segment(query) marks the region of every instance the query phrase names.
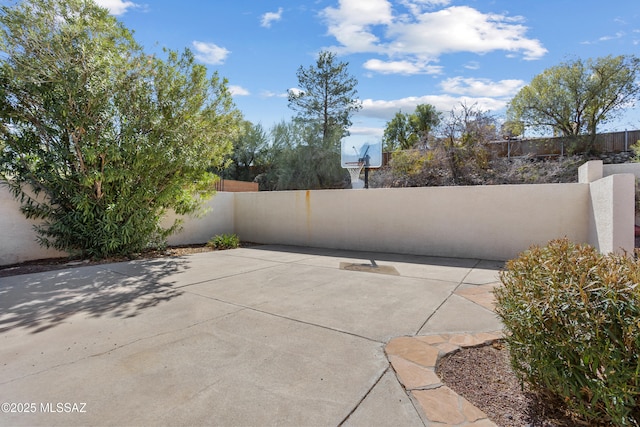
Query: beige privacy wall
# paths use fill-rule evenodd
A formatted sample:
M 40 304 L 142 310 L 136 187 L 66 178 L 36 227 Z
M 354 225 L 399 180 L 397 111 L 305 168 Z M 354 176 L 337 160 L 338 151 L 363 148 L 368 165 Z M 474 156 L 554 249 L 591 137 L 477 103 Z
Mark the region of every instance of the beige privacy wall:
M 564 236 L 577 241 L 587 241 L 589 234 L 589 186 L 584 184 L 549 184 L 541 185 L 477 186 L 469 187 L 430 187 L 394 189 L 303 191 L 243 194 L 235 194 L 235 232 L 244 240 L 267 243 L 400 253 L 504 260 L 514 256 L 534 243 L 544 244 L 551 239 Z
M 19 205 L 10 194 L 6 186 L 0 185 L 0 227 L 3 231 L 0 235 L 0 265 L 7 265 L 30 260 L 59 257 L 65 257 L 65 253 L 43 248 L 38 245 L 33 227 L 36 222 L 25 219 L 23 215 L 19 210 Z M 171 236 L 167 242 L 171 245 L 179 245 L 195 243 L 205 243 L 216 234 L 233 233 L 233 193 L 221 193 L 207 202 L 206 207 L 208 211 L 204 216 L 190 216 L 183 218 L 184 223 L 182 232 Z M 163 226 L 170 226 L 177 215 L 170 213 L 163 222 Z
M 533 244 L 542 245 L 555 238 L 566 237 L 576 242 L 592 244 L 604 252 L 634 250 L 634 174 L 640 175 L 640 165 L 607 176 L 609 169 L 600 160 L 587 163 L 580 168 L 579 183 L 559 184 L 340 190 L 233 193 L 219 192 L 209 203 L 210 213 L 200 218 L 186 218 L 183 231 L 170 238 L 169 244 L 204 243 L 216 234 L 236 233 L 242 240 L 268 244 L 279 244 L 411 254 L 505 260 L 513 257 Z M 44 250 L 37 245 L 31 223 L 25 220 L 5 187 L 0 186 L 0 225 L 4 231 L 0 247 L 0 265 L 61 255 Z
M 31 220 L 27 220 L 20 211 L 20 205 L 11 194 L 6 186 L 0 180 L 0 265 L 6 265 L 29 260 L 66 256 L 65 253 L 46 249 L 42 247 L 37 243 L 34 227 L 38 222 Z

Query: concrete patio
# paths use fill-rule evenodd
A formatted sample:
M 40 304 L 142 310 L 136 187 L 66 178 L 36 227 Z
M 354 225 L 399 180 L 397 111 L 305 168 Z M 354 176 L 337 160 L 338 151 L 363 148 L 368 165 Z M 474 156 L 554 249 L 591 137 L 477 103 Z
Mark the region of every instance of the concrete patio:
M 501 262 L 267 245 L 187 256 L 82 267 L 0 279 L 0 402 L 14 403 L 12 410 L 34 409 L 30 413 L 0 412 L 1 425 L 100 425 L 339 426 L 422 426 L 431 424 L 418 394 L 406 393 L 406 379 L 391 366 L 384 349 L 393 338 L 492 332 L 502 329 L 483 292 L 496 283 Z M 396 358 L 406 356 L 401 347 L 394 346 Z

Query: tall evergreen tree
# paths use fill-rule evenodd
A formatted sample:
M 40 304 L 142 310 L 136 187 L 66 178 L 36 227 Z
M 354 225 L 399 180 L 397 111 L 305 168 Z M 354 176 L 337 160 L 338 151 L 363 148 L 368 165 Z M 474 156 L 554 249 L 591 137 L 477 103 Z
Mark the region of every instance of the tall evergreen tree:
M 297 119 L 317 126 L 324 144 L 338 135 L 337 145 L 341 137 L 348 135 L 348 129 L 351 124 L 351 115 L 362 107 L 357 97 L 357 80 L 347 72 L 348 63 L 337 61 L 335 53 L 323 51 L 319 54 L 316 64 L 307 68 L 300 66 L 297 72 L 299 88 L 288 92 L 289 107 L 297 112 Z

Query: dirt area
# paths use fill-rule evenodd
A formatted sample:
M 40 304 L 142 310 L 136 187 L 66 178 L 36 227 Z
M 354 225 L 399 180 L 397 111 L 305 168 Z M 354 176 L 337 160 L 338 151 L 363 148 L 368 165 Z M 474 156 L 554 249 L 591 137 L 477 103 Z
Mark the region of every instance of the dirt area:
M 543 403 L 534 394 L 523 388 L 511 368 L 508 351 L 500 341 L 491 345 L 464 349 L 444 357 L 438 364 L 437 371 L 443 383 L 480 409 L 494 422 L 501 427 L 558 427 L 586 425 L 568 417 L 563 411 L 549 402 Z
M 164 257 L 177 257 L 194 253 L 207 252 L 217 250 L 202 244 L 200 245 L 174 246 L 161 250 L 152 250 L 138 254 L 133 257 L 115 257 L 98 260 L 85 260 L 65 258 L 58 258 L 29 261 L 17 264 L 6 266 L 0 266 L 0 277 L 3 277 L 41 272 L 82 266 L 111 263 L 115 262 L 128 261 L 135 259 L 148 259 Z M 244 243 L 240 245 L 244 247 L 254 245 L 249 243 Z

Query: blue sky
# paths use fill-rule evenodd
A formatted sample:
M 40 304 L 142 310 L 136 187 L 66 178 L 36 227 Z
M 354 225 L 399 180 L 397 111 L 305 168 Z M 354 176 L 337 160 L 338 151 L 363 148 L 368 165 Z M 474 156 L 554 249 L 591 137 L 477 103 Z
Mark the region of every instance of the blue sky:
M 278 121 L 291 119 L 292 112 L 287 105 L 286 91 L 297 86 L 297 67 L 313 65 L 318 51 L 325 49 L 337 52 L 339 61 L 349 62 L 349 71 L 359 81 L 357 89 L 364 108 L 353 117 L 352 140 L 380 140 L 386 122 L 398 111 L 412 112 L 417 104 L 428 103 L 445 112 L 464 101 L 501 116 L 508 101 L 537 74 L 566 60 L 623 54 L 637 54 L 640 49 L 640 0 L 509 0 L 469 1 L 443 0 L 329 0 L 302 1 L 280 0 L 185 1 L 165 0 L 97 0 L 134 32 L 136 39 L 149 52 L 159 51 L 164 47 L 176 50 L 191 48 L 201 62 L 228 79 L 236 104 L 248 121 L 262 124 L 267 131 Z M 618 120 L 602 127 L 601 131 L 640 129 L 640 110 L 634 107 Z

